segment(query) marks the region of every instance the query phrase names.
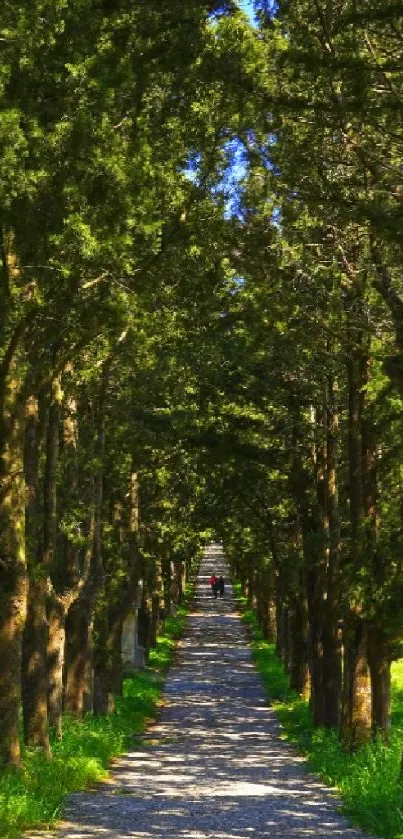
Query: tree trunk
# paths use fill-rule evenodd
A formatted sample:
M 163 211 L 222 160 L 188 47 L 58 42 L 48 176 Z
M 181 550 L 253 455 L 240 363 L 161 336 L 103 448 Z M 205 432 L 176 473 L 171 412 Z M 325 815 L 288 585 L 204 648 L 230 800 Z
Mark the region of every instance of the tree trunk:
M 290 614 L 290 610 L 288 605 L 283 605 L 282 624 L 282 640 L 281 644 L 282 648 L 282 659 L 285 672 L 289 674 L 290 670 L 291 639 Z
M 327 557 L 328 529 L 325 474 L 326 466 L 325 446 L 326 432 L 324 404 L 316 412 L 312 407 L 310 413 L 311 419 L 309 427 L 298 411 L 294 414 L 293 437 L 294 456 L 289 479 L 291 492 L 295 502 L 297 513 L 297 522 L 296 543 L 303 555 L 305 572 L 305 581 L 309 623 L 308 654 L 310 677 L 310 701 L 315 727 L 323 724 L 323 618 Z M 305 435 L 300 431 L 305 427 Z
M 25 487 L 23 463 L 23 433 L 18 417 L 20 410 L 18 403 L 18 380 L 13 381 L 10 376 L 1 393 L 0 416 L 0 721 L 0 764 L 20 766 L 19 717 L 21 702 L 21 681 L 22 637 L 27 608 L 28 582 L 25 551 Z
M 324 724 L 324 635 L 326 580 L 328 561 L 329 529 L 327 486 L 327 394 L 324 388 L 322 405 L 315 411 L 314 442 L 314 461 L 316 485 L 316 506 L 313 502 L 312 513 L 304 518 L 305 532 L 303 536 L 304 552 L 307 559 L 307 591 L 310 638 L 309 645 L 310 651 L 311 701 L 314 723 L 316 727 Z
M 309 623 L 309 651 L 311 694 L 311 705 L 315 727 L 322 725 L 324 717 L 323 674 L 323 579 L 322 570 L 314 566 L 307 571 L 307 592 Z
M 105 663 L 100 661 L 97 664 L 94 671 L 94 703 L 93 705 L 94 715 L 99 716 L 113 713 L 115 709 L 115 702 L 114 695 L 110 688 L 111 682 L 111 676 L 110 669 Z
M 46 599 L 47 595 L 47 580 L 43 573 L 38 577 L 38 567 L 40 563 L 43 540 L 40 528 L 41 521 L 39 500 L 38 463 L 39 436 L 38 432 L 39 414 L 37 399 L 33 397 L 27 401 L 26 414 L 24 457 L 24 466 L 26 489 L 26 503 L 25 530 L 28 564 L 32 577 L 29 587 L 27 616 L 23 638 L 22 679 L 23 716 L 25 742 L 29 746 L 42 749 L 46 755 L 50 757 L 50 748 L 46 709 L 47 679 L 45 654 L 47 641 Z
M 57 521 L 57 485 L 56 481 L 59 449 L 59 429 L 61 392 L 59 379 L 55 379 L 52 385 L 46 440 L 46 458 L 44 478 L 43 529 L 43 548 L 42 557 L 39 542 L 34 560 L 34 578 L 30 585 L 28 614 L 24 637 L 24 683 L 23 687 L 24 729 L 27 746 L 42 748 L 46 754 L 50 755 L 47 697 L 48 692 L 47 675 L 47 624 L 46 605 L 50 572 L 54 561 Z M 30 474 L 29 448 L 26 444 L 26 471 Z
M 376 626 L 371 626 L 369 634 L 369 660 L 371 676 L 372 692 L 372 728 L 375 735 L 379 733 L 387 740 L 389 739 L 391 724 L 391 661 L 390 646 L 384 633 Z
M 148 596 L 146 581 L 144 581 L 143 598 L 142 604 L 138 612 L 138 637 L 139 645 L 143 647 L 145 651 L 146 658 L 148 658 L 150 633 L 149 629 L 150 619 L 150 602 Z
M 344 647 L 345 651 L 343 679 L 343 701 L 342 728 L 341 732 L 344 745 L 352 752 L 371 738 L 372 709 L 371 680 L 368 659 L 368 628 L 364 622 L 359 616 L 351 614 L 344 636 Z
M 246 562 L 247 569 L 246 576 L 246 596 L 248 607 L 252 610 L 255 606 L 256 601 L 255 590 L 255 572 L 254 565 L 249 556 Z
M 275 585 L 273 569 L 272 563 L 259 569 L 257 576 L 257 585 L 256 604 L 258 622 L 263 634 L 264 638 L 271 643 L 275 642 L 276 634 L 275 607 L 275 597 L 274 593 Z
M 57 471 L 59 456 L 59 437 L 61 393 L 60 380 L 56 378 L 52 385 L 52 392 L 49 412 L 46 447 L 46 460 L 44 480 L 44 519 L 43 532 L 44 536 L 43 543 L 43 566 L 49 573 L 53 566 L 55 557 L 57 526 Z
M 106 614 L 107 635 L 95 658 L 94 683 L 94 712 L 97 715 L 111 713 L 115 710 L 115 695 L 122 695 L 123 689 L 123 669 L 121 651 L 121 639 L 123 623 L 129 611 L 132 598 L 130 595 L 120 606 L 116 605 L 112 613 Z
M 328 520 L 329 526 L 329 550 L 326 586 L 327 594 L 324 606 L 323 637 L 323 700 L 324 704 L 323 723 L 328 728 L 339 729 L 341 718 L 342 660 L 342 652 L 339 629 L 340 604 L 340 521 L 338 503 L 337 478 L 337 453 L 338 419 L 333 380 L 329 375 L 328 381 L 327 426 L 327 464 L 326 469 Z
M 323 721 L 324 727 L 338 729 L 340 726 L 341 714 L 342 668 L 342 650 L 339 635 L 336 611 L 332 609 L 330 604 L 326 603 L 325 606 L 323 628 Z
M 48 638 L 47 659 L 48 681 L 48 716 L 49 724 L 54 731 L 56 739 L 60 740 L 62 736 L 63 681 L 64 667 L 65 643 L 66 607 L 58 597 L 52 597 L 48 606 Z
M 66 619 L 68 611 L 79 595 L 81 583 L 85 583 L 92 552 L 87 547 L 81 578 L 79 571 L 79 555 L 77 547 L 72 544 L 67 537 L 63 537 L 62 542 L 64 550 L 62 584 L 67 585 L 63 594 L 56 592 L 56 584 L 48 600 L 48 642 L 47 657 L 48 679 L 48 718 L 56 739 L 60 740 L 62 736 L 63 691 L 66 633 Z M 78 481 L 77 458 L 78 435 L 77 406 L 76 400 L 71 397 L 66 402 L 63 419 L 63 462 L 65 479 L 64 488 L 69 496 L 74 498 L 77 493 Z M 93 529 L 93 522 L 89 528 L 92 539 Z
M 46 665 L 47 631 L 46 601 L 47 597 L 47 580 L 42 576 L 30 583 L 29 589 L 27 617 L 24 630 L 23 647 L 23 709 L 25 742 L 29 747 L 42 749 L 46 755 L 50 758 L 50 750 L 47 708 L 47 672 Z
M 258 624 L 265 638 L 267 637 L 268 625 L 268 598 L 266 574 L 265 573 L 266 569 L 261 567 L 257 570 L 257 583 L 256 606 L 256 613 Z
M 85 589 L 72 606 L 68 614 L 66 624 L 66 678 L 64 708 L 67 714 L 80 718 L 87 712 L 92 710 L 93 698 L 93 610 L 96 587 L 91 579 Z
M 176 604 L 172 597 L 173 591 L 172 564 L 168 555 L 164 555 L 162 561 L 162 570 L 163 592 L 163 598 L 165 613 L 166 617 L 170 615 L 175 609 Z
M 122 627 L 122 623 L 119 619 L 115 627 L 115 631 L 111 630 L 100 655 L 95 656 L 94 681 L 94 714 L 99 715 L 111 713 L 115 710 L 115 701 L 114 694 L 122 694 L 122 682 L 123 676 L 120 645 L 120 639 Z
M 283 642 L 284 634 L 283 630 L 284 610 L 284 600 L 280 576 L 278 575 L 276 579 L 276 636 L 275 649 L 277 657 L 282 660 L 284 655 Z
M 290 679 L 291 687 L 295 689 L 299 694 L 305 698 L 309 698 L 310 688 L 310 684 L 308 660 L 308 616 L 306 595 L 302 585 L 301 589 L 294 599 L 291 622 L 291 646 Z
M 366 541 L 363 537 L 363 529 L 365 524 L 364 487 L 367 480 L 367 465 L 363 442 L 363 416 L 368 375 L 368 336 L 363 341 L 363 335 L 356 336 L 356 316 L 364 317 L 361 290 L 358 290 L 356 298 L 349 311 L 349 339 L 347 367 L 349 404 L 348 424 L 349 480 L 351 539 L 351 562 L 352 570 L 359 574 L 372 558 L 367 555 Z M 360 608 L 356 607 L 347 616 L 344 632 L 345 660 L 343 678 L 342 740 L 351 751 L 371 738 L 371 685 L 368 658 L 368 629 L 360 614 Z
M 66 666 L 65 711 L 73 716 L 80 717 L 85 713 L 93 710 L 94 667 L 93 660 L 94 655 L 93 638 L 94 607 L 96 598 L 104 583 L 104 574 L 102 556 L 103 488 L 103 465 L 105 449 L 105 401 L 108 378 L 108 370 L 106 367 L 103 372 L 94 420 L 95 430 L 94 450 L 97 463 L 96 471 L 93 477 L 93 494 L 92 515 L 89 530 L 89 551 L 92 547 L 92 557 L 88 576 L 79 594 L 69 611 L 66 623 Z
M 364 508 L 366 519 L 366 537 L 364 549 L 366 553 L 367 562 L 371 563 L 375 579 L 375 585 L 381 587 L 385 584 L 384 563 L 378 547 L 379 539 L 377 467 L 377 458 L 375 425 L 372 415 L 368 412 L 362 422 L 363 456 L 363 482 Z M 369 660 L 372 688 L 372 729 L 374 734 L 382 733 L 386 740 L 390 735 L 391 718 L 391 675 L 390 671 L 391 663 L 389 646 L 386 634 L 374 623 L 369 630 Z
M 149 631 L 148 648 L 155 647 L 160 630 L 164 612 L 164 605 L 162 597 L 162 576 L 161 561 L 156 558 L 152 566 L 150 580 L 151 610 L 150 616 Z
M 356 634 L 352 673 L 353 681 L 351 716 L 352 736 L 351 741 L 351 745 L 353 749 L 368 741 L 371 730 L 372 713 L 371 704 L 371 690 L 370 673 L 368 661 L 368 633 L 366 625 L 360 620 L 356 630 Z
M 184 565 L 180 560 L 176 559 L 172 564 L 171 572 L 172 586 L 172 600 L 175 605 L 179 606 L 182 600 L 183 594 L 182 569 Z

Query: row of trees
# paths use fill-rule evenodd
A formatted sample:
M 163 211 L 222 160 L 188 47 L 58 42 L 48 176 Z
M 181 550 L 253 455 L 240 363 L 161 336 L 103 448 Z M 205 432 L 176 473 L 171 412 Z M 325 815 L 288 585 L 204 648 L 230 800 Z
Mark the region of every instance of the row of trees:
M 20 760 L 19 716 L 22 704 L 25 743 L 50 753 L 49 727 L 61 737 L 62 709 L 77 716 L 112 708 L 112 693 L 121 690 L 120 633 L 141 577 L 144 581 L 144 600 L 140 618 L 141 640 L 147 648 L 154 642 L 160 621 L 180 599 L 187 568 L 200 549 L 203 523 L 200 507 L 205 479 L 197 473 L 197 449 L 187 448 L 167 417 L 173 407 L 179 416 L 187 404 L 197 413 L 195 373 L 186 356 L 197 358 L 196 345 L 217 305 L 216 288 L 224 288 L 230 273 L 218 247 L 225 223 L 222 178 L 229 165 L 228 138 L 245 128 L 248 109 L 239 92 L 250 73 L 257 41 L 233 3 L 163 1 L 142 3 L 54 0 L 6 2 L 0 11 L 1 98 L 0 457 L 0 762 L 17 766 Z
M 267 636 L 274 638 L 296 690 L 310 697 L 315 723 L 338 729 L 346 745 L 352 749 L 379 731 L 388 734 L 390 723 L 390 663 L 399 654 L 403 635 L 402 588 L 402 384 L 401 371 L 403 298 L 401 294 L 402 236 L 402 121 L 398 109 L 403 83 L 402 63 L 401 10 L 394 2 L 280 2 L 274 14 L 267 3 L 257 3 L 269 72 L 255 131 L 248 137 L 249 174 L 244 183 L 240 273 L 244 278 L 232 307 L 233 330 L 242 349 L 242 366 L 234 358 L 233 389 L 227 390 L 227 407 L 232 419 L 256 450 L 247 460 L 234 460 L 231 480 L 225 467 L 220 476 L 228 518 L 223 533 L 233 564 L 257 610 Z

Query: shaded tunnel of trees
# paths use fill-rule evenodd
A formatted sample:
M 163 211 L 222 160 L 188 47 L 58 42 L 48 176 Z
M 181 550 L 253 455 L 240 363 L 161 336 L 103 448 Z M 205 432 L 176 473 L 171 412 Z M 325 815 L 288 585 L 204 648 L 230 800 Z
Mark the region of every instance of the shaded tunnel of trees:
M 403 640 L 403 303 L 402 270 L 403 179 L 402 142 L 403 49 L 401 4 L 387 0 L 257 0 L 255 26 L 232 0 L 138 0 L 3 0 L 0 12 L 0 249 L 0 762 L 19 766 L 21 707 L 25 742 L 50 754 L 49 728 L 62 735 L 62 710 L 76 716 L 110 710 L 123 682 L 119 635 L 141 578 L 145 582 L 140 618 L 141 640 L 148 651 L 162 622 L 180 600 L 187 573 L 211 535 L 222 540 L 232 571 L 241 581 L 266 637 L 274 642 L 297 691 L 310 698 L 315 724 L 337 729 L 349 750 L 381 732 L 387 739 L 390 723 L 390 666 Z

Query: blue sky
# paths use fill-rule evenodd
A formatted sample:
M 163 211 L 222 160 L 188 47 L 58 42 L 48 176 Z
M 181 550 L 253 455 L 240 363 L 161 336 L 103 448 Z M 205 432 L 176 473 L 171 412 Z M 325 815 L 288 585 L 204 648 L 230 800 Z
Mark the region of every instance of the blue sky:
M 253 24 L 254 21 L 253 0 L 238 0 L 238 4 L 246 13 L 250 19 Z
M 225 214 L 227 218 L 233 215 L 239 215 L 239 187 L 240 183 L 247 173 L 247 165 L 245 149 L 239 141 L 233 139 L 226 144 L 226 151 L 228 155 L 228 167 L 217 190 L 219 193 L 223 188 L 227 194 Z M 182 172 L 191 180 L 197 182 L 199 174 L 200 158 L 200 154 L 195 154 L 189 158 L 187 165 Z M 254 24 L 256 20 L 253 5 L 253 0 L 237 0 L 237 4 L 247 15 L 251 23 Z

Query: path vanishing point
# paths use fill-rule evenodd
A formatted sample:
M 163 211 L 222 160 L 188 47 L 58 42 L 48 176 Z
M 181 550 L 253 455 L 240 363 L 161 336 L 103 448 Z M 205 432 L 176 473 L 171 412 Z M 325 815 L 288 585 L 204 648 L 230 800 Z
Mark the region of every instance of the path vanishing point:
M 363 839 L 364 834 L 354 828 L 340 812 L 339 802 L 323 784 L 307 772 L 304 760 L 280 737 L 281 730 L 256 670 L 230 587 L 222 600 L 212 598 L 208 581 L 213 570 L 226 576 L 227 568 L 219 546 L 213 545 L 207 551 L 200 567 L 196 596 L 176 660 L 166 680 L 163 708 L 158 721 L 143 738 L 142 745 L 127 754 L 114 765 L 110 780 L 95 791 L 70 795 L 62 825 L 56 832 L 58 839 L 117 839 L 124 837 L 139 839 L 265 839 L 273 837 Z

